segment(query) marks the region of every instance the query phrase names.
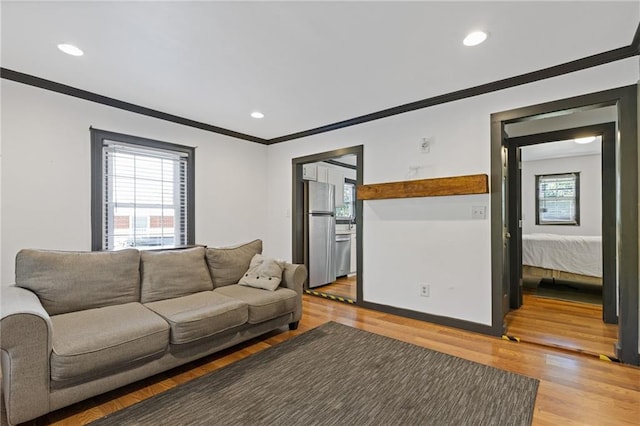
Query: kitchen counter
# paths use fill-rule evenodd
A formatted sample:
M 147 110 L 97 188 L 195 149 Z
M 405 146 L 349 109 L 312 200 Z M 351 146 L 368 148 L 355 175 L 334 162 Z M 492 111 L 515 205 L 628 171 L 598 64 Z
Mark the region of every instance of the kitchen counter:
M 340 235 L 349 234 L 354 235 L 356 232 L 356 228 L 354 224 L 350 229 L 350 225 L 346 224 L 337 224 L 336 227 L 335 231 L 336 235 Z

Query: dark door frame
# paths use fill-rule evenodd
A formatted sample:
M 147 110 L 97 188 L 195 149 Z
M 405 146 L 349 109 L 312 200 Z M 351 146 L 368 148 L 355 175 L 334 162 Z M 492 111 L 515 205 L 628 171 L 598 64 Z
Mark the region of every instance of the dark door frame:
M 615 263 L 616 247 L 615 220 L 617 199 L 615 188 L 615 122 L 600 124 L 510 138 L 506 138 L 505 143 L 509 151 L 508 161 L 509 177 L 509 232 L 511 236 L 509 267 L 511 272 L 510 283 L 510 309 L 518 309 L 522 304 L 522 270 L 521 183 L 519 151 L 522 147 L 557 141 L 574 139 L 585 136 L 601 136 L 602 202 L 602 240 L 603 286 L 603 321 L 612 324 L 617 324 L 616 287 L 616 272 Z
M 545 116 L 565 114 L 574 111 L 616 105 L 617 111 L 618 137 L 616 143 L 616 189 L 619 195 L 616 220 L 617 254 L 619 309 L 619 335 L 615 350 L 617 356 L 622 362 L 634 365 L 640 365 L 640 357 L 638 353 L 638 308 L 639 304 L 638 247 L 638 89 L 637 84 L 492 114 L 491 119 L 491 235 L 492 257 L 492 327 L 495 334 L 504 333 L 504 319 L 509 310 L 510 273 L 509 268 L 510 245 L 508 228 L 509 224 L 508 191 L 509 172 L 508 167 L 509 150 L 505 142 L 504 128 L 507 124 Z
M 364 149 L 363 145 L 335 150 L 292 159 L 292 262 L 304 264 L 305 260 L 304 205 L 304 192 L 303 165 L 324 161 L 351 154 L 356 155 L 356 185 L 363 185 L 363 165 L 364 161 L 363 154 Z M 356 277 L 357 287 L 356 304 L 360 305 L 362 301 L 362 280 L 363 276 L 362 247 L 363 224 L 362 215 L 363 205 L 361 200 L 356 200 L 356 246 L 357 272 Z

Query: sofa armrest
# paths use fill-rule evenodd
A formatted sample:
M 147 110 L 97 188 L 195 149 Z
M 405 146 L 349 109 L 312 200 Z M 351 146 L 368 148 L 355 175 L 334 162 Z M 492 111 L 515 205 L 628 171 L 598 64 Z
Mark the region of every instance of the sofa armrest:
M 296 264 L 286 263 L 284 269 L 280 286 L 291 289 L 295 291 L 300 295 L 302 295 L 303 285 L 307 277 L 307 270 L 305 266 L 301 264 Z
M 0 358 L 2 370 L 2 391 L 9 424 L 16 424 L 36 418 L 49 412 L 49 387 L 50 379 L 49 360 L 51 349 L 52 324 L 49 316 L 35 294 L 28 290 L 13 286 L 5 286 L 0 289 L 1 294 L 0 313 Z
M 298 295 L 296 306 L 289 328 L 294 331 L 298 327 L 298 323 L 302 316 L 302 301 L 303 285 L 307 278 L 307 270 L 305 266 L 301 264 L 296 264 L 286 263 L 284 269 L 280 286 L 294 290 Z

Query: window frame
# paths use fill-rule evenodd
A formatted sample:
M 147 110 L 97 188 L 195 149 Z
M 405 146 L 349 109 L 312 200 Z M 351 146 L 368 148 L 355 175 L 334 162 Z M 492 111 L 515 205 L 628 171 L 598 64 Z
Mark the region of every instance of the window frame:
M 357 193 L 356 195 L 357 187 L 357 181 L 349 178 L 345 178 L 343 186 L 343 194 L 344 192 L 344 186 L 349 185 L 353 187 L 352 202 L 351 201 L 352 209 L 352 215 L 349 219 L 342 217 L 336 216 L 336 224 L 352 224 L 356 223 L 356 203 Z
M 187 155 L 187 176 L 186 194 L 187 198 L 186 205 L 187 210 L 186 215 L 187 222 L 186 233 L 187 238 L 186 245 L 195 245 L 195 148 L 187 146 L 119 133 L 98 129 L 91 127 L 91 212 L 91 241 L 92 251 L 107 251 L 103 247 L 103 226 L 104 202 L 103 185 L 104 173 L 103 148 L 105 140 L 125 143 L 147 148 L 167 150 Z
M 556 225 L 565 226 L 580 226 L 580 172 L 567 172 L 563 173 L 551 173 L 535 175 L 535 224 L 539 226 L 558 226 Z M 575 221 L 547 221 L 541 219 L 540 210 L 540 182 L 541 178 L 559 176 L 567 176 L 569 175 L 573 175 L 575 179 Z

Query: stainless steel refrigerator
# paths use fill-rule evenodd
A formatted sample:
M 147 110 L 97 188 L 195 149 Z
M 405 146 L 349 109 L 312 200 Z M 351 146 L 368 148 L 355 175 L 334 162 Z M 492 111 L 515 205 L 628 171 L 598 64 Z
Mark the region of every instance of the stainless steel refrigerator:
M 305 188 L 306 212 L 307 264 L 309 275 L 308 287 L 312 288 L 334 282 L 336 278 L 335 263 L 335 188 L 333 184 L 311 181 L 307 181 Z

